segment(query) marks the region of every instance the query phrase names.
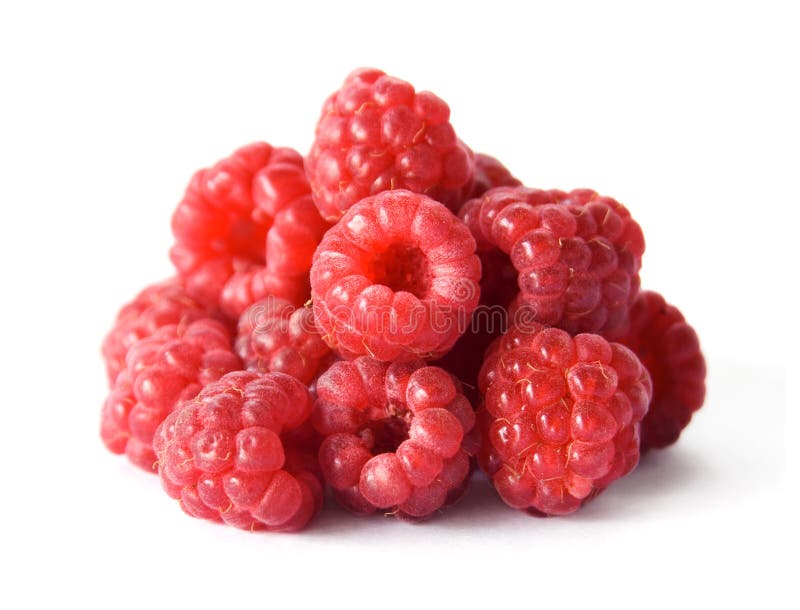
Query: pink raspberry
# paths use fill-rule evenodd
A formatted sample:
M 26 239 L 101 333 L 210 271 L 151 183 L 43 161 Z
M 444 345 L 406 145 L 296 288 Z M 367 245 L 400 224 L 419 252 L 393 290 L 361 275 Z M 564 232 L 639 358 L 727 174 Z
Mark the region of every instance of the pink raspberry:
M 582 334 L 572 337 L 564 331 L 533 323 L 524 328 L 513 327 L 490 347 L 480 375 L 480 389 L 485 398 L 486 413 L 479 418 L 483 425 L 484 447 L 481 461 L 502 499 L 512 507 L 556 515 L 574 512 L 586 501 L 635 468 L 639 458 L 639 425 L 647 410 L 652 394 L 652 384 L 646 369 L 629 349 L 617 343 L 610 343 L 598 335 Z
M 228 374 L 205 387 L 195 399 L 187 402 L 170 414 L 156 432 L 154 443 L 162 485 L 169 495 L 178 500 L 185 513 L 198 518 L 224 522 L 239 528 L 252 530 L 295 531 L 303 528 L 320 509 L 322 502 L 322 490 L 313 459 L 301 452 L 295 452 L 283 442 L 285 433 L 302 425 L 311 412 L 311 398 L 306 387 L 293 377 L 280 373 L 263 374 L 241 371 Z
M 324 234 L 331 227 L 320 216 L 309 194 L 294 200 L 276 213 L 273 223 L 267 234 L 266 247 L 266 263 L 234 274 L 227 282 L 222 292 L 221 301 L 223 310 L 233 317 L 239 317 L 248 306 L 269 295 L 284 299 L 295 305 L 302 305 L 310 297 L 309 275 L 313 254 Z
M 463 191 L 469 192 L 473 178 L 473 154 L 457 137 L 449 121 L 450 110 L 446 103 L 430 92 L 416 92 L 411 84 L 374 69 L 359 69 L 350 74 L 340 90 L 331 95 L 324 104 L 312 148 L 306 160 L 308 177 L 313 190 L 315 202 L 325 220 L 336 222 L 350 207 L 363 198 L 385 190 L 404 189 L 426 194 L 455 209 L 461 203 Z
M 122 307 L 118 313 L 113 327 L 103 340 L 102 347 L 102 354 L 105 361 L 109 383 L 112 385 L 120 371 L 124 369 L 126 356 L 129 348 L 138 341 L 151 335 L 160 328 L 167 325 L 185 325 L 201 318 L 208 317 L 209 312 L 194 300 L 190 298 L 177 277 L 151 285 L 141 291 L 133 300 Z
M 466 203 L 459 215 L 471 229 L 480 252 L 496 248 L 508 255 L 518 274 L 519 295 L 512 309 L 512 316 L 518 316 L 520 307 L 525 310 L 522 314 L 537 322 L 562 328 L 572 334 L 592 332 L 616 339 L 626 325 L 627 310 L 638 292 L 640 282 L 638 274 L 645 245 L 641 230 L 626 208 L 614 200 L 589 190 L 576 190 L 568 192 L 503 187 L 489 191 L 483 197 Z
M 160 423 L 182 402 L 192 398 L 207 384 L 227 373 L 241 368 L 241 362 L 231 348 L 231 336 L 226 327 L 216 320 L 204 318 L 188 323 L 182 321 L 162 326 L 149 336 L 134 343 L 128 349 L 125 367 L 117 376 L 101 413 L 101 439 L 112 453 L 125 453 L 133 463 L 151 472 L 156 461 L 152 446 L 153 434 Z
M 386 363 L 363 357 L 351 361 L 340 361 L 332 365 L 317 381 L 317 397 L 312 415 L 312 424 L 325 438 L 319 452 L 320 466 L 326 481 L 334 490 L 335 497 L 351 511 L 362 514 L 382 509 L 406 518 L 419 519 L 428 517 L 445 505 L 458 499 L 464 491 L 470 470 L 469 456 L 465 448 L 465 439 L 474 427 L 475 416 L 470 404 L 450 375 L 442 369 L 425 365 L 423 361 Z
M 365 354 L 386 362 L 397 359 L 435 358 L 447 352 L 464 330 L 479 299 L 480 262 L 474 252 L 475 244 L 466 226 L 441 204 L 423 195 L 395 189 L 366 198 L 351 208 L 338 224 L 325 235 L 315 255 L 311 271 L 311 290 L 316 321 L 327 343 L 348 359 Z
M 329 348 L 320 335 L 315 325 L 312 310 L 306 307 L 295 308 L 290 302 L 274 297 L 268 297 L 250 306 L 241 316 L 235 346 L 247 369 L 262 372 L 282 372 L 293 376 L 305 383 L 310 383 L 326 364 L 330 364 L 332 355 Z
M 641 445 L 642 451 L 652 448 L 663 448 L 677 441 L 681 432 L 689 423 L 693 414 L 704 404 L 706 365 L 695 330 L 687 323 L 679 310 L 666 302 L 660 294 L 648 290 L 639 294 L 630 311 L 630 330 L 620 341 L 635 352 L 652 376 L 653 384 L 653 398 L 650 408 L 641 425 Z
M 264 264 L 267 234 L 275 215 L 298 199 L 310 196 L 310 189 L 305 177 L 302 157 L 294 150 L 287 148 L 275 148 L 266 143 L 260 142 L 241 148 L 212 167 L 200 170 L 193 176 L 184 196 L 173 214 L 172 228 L 176 241 L 170 255 L 191 296 L 207 307 L 218 307 L 220 294 L 225 284 L 234 273 Z

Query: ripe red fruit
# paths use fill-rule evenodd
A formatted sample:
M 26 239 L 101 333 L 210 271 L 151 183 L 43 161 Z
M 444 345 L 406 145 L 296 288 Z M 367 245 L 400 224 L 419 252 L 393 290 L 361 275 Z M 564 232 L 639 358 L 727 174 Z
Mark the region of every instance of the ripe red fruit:
M 475 244 L 467 228 L 445 207 L 426 196 L 396 189 L 368 197 L 351 208 L 341 221 L 325 235 L 315 255 L 311 271 L 312 297 L 316 322 L 328 344 L 346 358 L 368 355 L 386 361 L 398 359 L 434 358 L 447 352 L 464 330 L 479 299 L 480 262 L 474 252 Z
M 474 167 L 473 154 L 457 137 L 449 121 L 450 110 L 446 103 L 430 92 L 416 92 L 411 84 L 374 69 L 355 70 L 348 76 L 341 89 L 330 96 L 324 104 L 312 148 L 306 160 L 308 177 L 314 193 L 314 200 L 323 217 L 330 222 L 336 222 L 353 204 L 366 197 L 385 190 L 404 189 L 427 194 L 456 210 L 472 187 Z
M 459 213 L 472 232 L 480 252 L 495 248 L 506 254 L 517 271 L 520 292 L 511 309 L 512 317 L 526 317 L 543 324 L 556 326 L 571 333 L 590 332 L 613 338 L 618 337 L 626 325 L 627 312 L 637 293 L 640 282 L 638 274 L 644 249 L 644 241 L 641 230 L 626 208 L 614 200 L 589 190 L 576 190 L 568 192 L 502 187 L 487 192 L 483 197 L 466 203 Z
M 118 313 L 113 327 L 105 337 L 102 344 L 102 354 L 105 361 L 109 384 L 112 385 L 120 371 L 124 369 L 128 349 L 136 342 L 151 335 L 165 325 L 186 325 L 196 320 L 209 316 L 209 311 L 189 297 L 177 277 L 149 286 L 140 292 L 133 300 L 122 307 Z
M 704 404 L 706 367 L 696 332 L 686 321 L 679 310 L 666 302 L 660 294 L 648 290 L 639 294 L 630 311 L 630 330 L 620 341 L 634 351 L 650 373 L 653 383 L 653 398 L 650 408 L 641 425 L 641 445 L 642 451 L 652 448 L 663 448 L 677 441 L 681 432 L 689 423 L 693 414 Z
M 651 378 L 633 352 L 620 344 L 608 342 L 598 335 L 582 334 L 572 337 L 564 331 L 533 323 L 525 328 L 513 327 L 490 347 L 480 376 L 480 389 L 485 398 L 486 414 L 481 417 L 484 446 L 481 461 L 502 499 L 512 507 L 556 515 L 574 512 L 587 500 L 635 467 L 639 457 L 639 423 L 646 413 L 652 394 Z
M 315 325 L 311 309 L 306 307 L 295 308 L 290 302 L 274 297 L 269 297 L 251 305 L 241 316 L 235 346 L 247 369 L 262 372 L 280 372 L 292 375 L 304 383 L 310 383 L 332 358 L 331 351 L 320 335 Z
M 224 286 L 233 273 L 265 264 L 267 234 L 275 215 L 298 199 L 311 196 L 305 176 L 302 157 L 294 150 L 287 148 L 275 148 L 263 141 L 241 148 L 212 167 L 199 170 L 192 178 L 184 196 L 173 214 L 172 227 L 176 242 L 170 252 L 170 257 L 184 280 L 189 294 L 205 306 L 216 308 Z
M 296 452 L 284 444 L 282 437 L 286 432 L 298 428 L 308 418 L 311 408 L 311 398 L 306 387 L 293 377 L 280 373 L 260 373 L 240 371 L 231 373 L 206 386 L 195 399 L 187 402 L 169 416 L 157 430 L 154 441 L 161 481 L 168 494 L 179 501 L 184 511 L 193 517 L 224 522 L 239 528 L 252 530 L 295 531 L 304 528 L 322 506 L 322 489 L 313 464 L 302 452 Z
M 152 471 L 156 460 L 152 447 L 153 434 L 161 422 L 181 403 L 192 398 L 207 384 L 227 373 L 241 368 L 241 362 L 231 348 L 231 336 L 226 327 L 215 319 L 203 318 L 187 324 L 182 322 L 162 326 L 151 335 L 136 342 L 128 349 L 125 368 L 118 374 L 101 413 L 101 437 L 107 448 L 114 453 L 125 453 L 133 463 L 148 471 Z
M 332 365 L 318 380 L 312 423 L 325 438 L 319 450 L 320 467 L 336 498 L 351 511 L 363 514 L 382 509 L 406 518 L 421 519 L 459 498 L 463 492 L 470 469 L 465 439 L 474 426 L 475 416 L 471 406 L 452 377 L 442 369 L 425 365 L 422 361 L 388 364 L 364 357 L 351 361 L 340 361 Z

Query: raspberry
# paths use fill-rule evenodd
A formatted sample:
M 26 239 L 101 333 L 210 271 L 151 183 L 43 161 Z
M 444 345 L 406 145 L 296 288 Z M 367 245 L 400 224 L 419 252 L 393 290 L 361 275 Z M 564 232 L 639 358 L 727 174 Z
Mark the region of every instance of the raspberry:
M 320 466 L 326 481 L 332 486 L 336 498 L 351 511 L 366 514 L 382 508 L 405 518 L 420 519 L 428 517 L 443 506 L 456 500 L 463 493 L 470 470 L 469 456 L 464 447 L 464 439 L 474 426 L 475 416 L 471 406 L 451 376 L 441 368 L 428 366 L 423 361 L 386 363 L 360 356 L 357 360 L 336 362 L 319 377 L 312 419 L 313 426 L 325 437 L 319 452 Z
M 473 199 L 461 208 L 460 217 L 470 227 L 480 252 L 496 248 L 508 255 L 518 274 L 519 295 L 512 313 L 524 307 L 525 314 L 537 322 L 562 328 L 572 334 L 583 332 L 599 333 L 610 338 L 617 338 L 626 324 L 627 311 L 639 288 L 639 271 L 645 245 L 641 230 L 626 208 L 614 200 L 589 190 L 576 190 L 568 192 L 503 187 L 489 191 L 480 199 Z
M 513 327 L 490 347 L 480 375 L 480 389 L 485 398 L 486 414 L 481 417 L 485 445 L 482 462 L 502 499 L 512 507 L 530 509 L 546 514 L 565 514 L 575 511 L 588 499 L 634 468 L 639 459 L 639 423 L 646 413 L 652 394 L 651 380 L 645 368 L 629 349 L 617 343 L 610 343 L 598 335 L 582 334 L 572 337 L 564 331 L 533 323 L 524 328 Z
M 266 143 L 260 142 L 241 148 L 212 167 L 200 170 L 193 177 L 182 200 L 177 206 L 172 219 L 172 228 L 176 241 L 170 253 L 171 259 L 184 279 L 190 295 L 208 307 L 217 307 L 221 291 L 232 274 L 265 264 L 267 234 L 275 215 L 299 198 L 310 197 L 310 190 L 305 176 L 302 157 L 294 150 L 287 148 L 275 148 Z
M 119 372 L 125 367 L 125 360 L 129 348 L 139 340 L 151 335 L 160 328 L 167 325 L 184 325 L 209 315 L 208 311 L 190 298 L 176 277 L 144 288 L 135 298 L 120 309 L 113 327 L 103 340 L 102 347 L 102 354 L 105 361 L 109 382 L 112 386 Z
M 278 212 L 267 235 L 266 248 L 266 264 L 235 273 L 224 287 L 221 298 L 222 307 L 225 312 L 234 317 L 239 317 L 248 306 L 268 295 L 279 297 L 299 306 L 308 300 L 310 293 L 308 278 L 314 252 L 323 236 L 330 227 L 320 216 L 310 197 L 310 194 L 296 199 Z
M 187 402 L 167 417 L 156 432 L 154 443 L 162 484 L 169 495 L 178 500 L 184 511 L 194 517 L 223 522 L 244 529 L 256 530 L 291 531 L 302 529 L 318 511 L 322 503 L 322 488 L 316 475 L 314 462 L 301 452 L 295 453 L 281 439 L 285 432 L 299 427 L 310 416 L 311 398 L 306 387 L 293 377 L 280 373 L 262 374 L 237 370 L 206 386 L 195 399 Z
M 326 100 L 316 130 L 316 137 L 307 159 L 307 173 L 313 190 L 315 202 L 326 221 L 335 222 L 354 204 L 365 197 L 385 190 L 404 189 L 426 194 L 455 209 L 461 202 L 463 192 L 469 192 L 473 178 L 473 154 L 457 137 L 449 121 L 450 110 L 446 103 L 430 92 L 416 92 L 411 84 L 374 69 L 359 69 L 350 74 L 341 88 Z
M 126 453 L 131 461 L 146 470 L 152 471 L 155 461 L 152 445 L 153 434 L 160 423 L 181 402 L 192 398 L 207 384 L 218 379 L 224 374 L 241 368 L 241 361 L 231 349 L 231 336 L 223 324 L 214 319 L 203 318 L 187 324 L 183 321 L 163 326 L 149 336 L 136 342 L 128 349 L 125 368 L 118 374 L 101 413 L 101 438 L 112 453 Z
M 474 253 L 475 243 L 466 226 L 441 204 L 423 195 L 401 190 L 383 192 L 363 200 L 351 208 L 339 223 L 325 235 L 315 255 L 311 271 L 311 287 L 316 322 L 329 345 L 348 358 L 369 355 L 380 360 L 435 358 L 447 352 L 463 331 L 479 299 L 480 261 Z
M 522 183 L 516 178 L 510 172 L 499 160 L 486 154 L 479 153 L 475 155 L 475 163 L 474 178 L 469 195 L 464 199 L 467 200 L 483 196 L 488 190 L 499 187 L 512 187 L 521 186 Z
M 321 368 L 330 361 L 331 353 L 315 326 L 311 309 L 305 307 L 295 308 L 290 302 L 274 297 L 269 297 L 250 306 L 242 315 L 239 321 L 239 328 L 235 346 L 247 369 L 262 372 L 280 372 L 289 374 L 306 383 L 310 383 Z
M 648 290 L 639 294 L 630 311 L 630 330 L 620 341 L 635 352 L 650 373 L 653 383 L 653 398 L 650 408 L 641 425 L 641 445 L 642 451 L 652 448 L 662 448 L 676 442 L 681 432 L 689 423 L 693 414 L 704 403 L 706 367 L 696 332 L 686 321 L 679 310 L 666 302 L 660 294 Z

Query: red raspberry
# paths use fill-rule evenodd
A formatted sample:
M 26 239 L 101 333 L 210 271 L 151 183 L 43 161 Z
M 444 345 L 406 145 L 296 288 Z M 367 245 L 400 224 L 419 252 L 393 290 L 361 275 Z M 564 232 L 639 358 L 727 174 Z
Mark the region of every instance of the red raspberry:
M 449 121 L 450 110 L 446 103 L 430 92 L 416 92 L 411 84 L 374 69 L 359 69 L 350 74 L 340 90 L 330 96 L 325 103 L 316 130 L 316 137 L 306 161 L 309 180 L 313 190 L 315 202 L 326 221 L 335 222 L 354 204 L 367 196 L 390 189 L 404 189 L 427 194 L 456 210 L 462 199 L 462 192 L 470 190 L 473 177 L 473 154 L 457 137 Z
M 293 377 L 280 373 L 260 373 L 239 371 L 228 374 L 205 387 L 195 399 L 187 402 L 171 414 L 156 431 L 154 442 L 162 484 L 169 495 L 178 500 L 184 511 L 194 517 L 223 522 L 243 529 L 289 531 L 302 529 L 318 511 L 322 503 L 322 488 L 315 473 L 316 465 L 301 453 L 292 454 L 281 439 L 285 432 L 299 427 L 310 416 L 311 398 L 306 387 Z
M 311 196 L 305 177 L 302 156 L 290 148 L 274 148 L 269 144 L 261 142 L 241 148 L 212 167 L 200 170 L 193 177 L 172 218 L 172 228 L 176 241 L 170 253 L 173 262 L 186 283 L 188 293 L 207 307 L 217 307 L 223 286 L 234 272 L 264 264 L 267 233 L 276 214 L 299 198 Z
M 460 216 L 470 228 L 476 240 L 479 252 L 495 247 L 507 254 L 518 273 L 519 297 L 512 313 L 524 306 L 525 314 L 537 322 L 562 328 L 570 333 L 595 332 L 615 339 L 625 327 L 628 308 L 638 292 L 641 260 L 645 245 L 641 230 L 626 208 L 614 200 L 589 190 L 576 190 L 568 192 L 502 187 L 487 192 L 483 198 L 470 201 L 461 209 Z
M 262 372 L 280 372 L 289 374 L 306 383 L 310 383 L 324 365 L 330 362 L 331 352 L 316 328 L 311 309 L 306 307 L 295 308 L 290 302 L 274 297 L 269 297 L 250 306 L 241 316 L 235 346 L 247 369 Z
M 400 190 L 383 192 L 363 200 L 351 208 L 341 221 L 325 235 L 315 255 L 311 271 L 311 287 L 316 321 L 327 342 L 346 358 L 369 355 L 380 360 L 434 358 L 447 352 L 464 330 L 479 299 L 480 261 L 474 253 L 475 245 L 468 229 L 447 208 L 426 196 Z
M 706 365 L 696 333 L 677 308 L 667 303 L 661 295 L 654 292 L 646 291 L 639 294 L 630 312 L 630 331 L 620 341 L 635 352 L 652 376 L 653 384 L 653 398 L 650 408 L 641 425 L 641 445 L 642 451 L 652 448 L 662 448 L 675 442 L 684 428 L 689 424 L 693 413 L 704 404 Z
M 516 178 L 510 172 L 499 160 L 491 156 L 480 153 L 475 154 L 475 161 L 474 180 L 469 195 L 463 201 L 483 196 L 488 190 L 499 187 L 512 187 L 521 186 L 522 183 Z
M 156 460 L 152 448 L 152 438 L 157 427 L 178 404 L 195 396 L 203 386 L 218 379 L 224 374 L 241 368 L 241 362 L 231 348 L 231 336 L 223 324 L 213 319 L 203 318 L 187 324 L 183 322 L 162 326 L 150 336 L 136 342 L 128 349 L 125 367 L 118 375 L 101 412 L 101 438 L 112 453 L 126 453 L 132 462 L 146 470 L 152 471 Z
M 235 273 L 226 284 L 221 297 L 222 309 L 232 317 L 239 317 L 248 306 L 268 295 L 272 295 L 286 300 L 295 305 L 301 305 L 308 300 L 310 293 L 308 277 L 314 252 L 323 236 L 330 227 L 320 216 L 310 197 L 310 194 L 296 199 L 277 213 L 272 226 L 268 231 L 266 245 L 266 264 Z
M 167 325 L 184 325 L 209 315 L 208 311 L 190 298 L 176 277 L 144 288 L 133 300 L 122 307 L 118 313 L 113 327 L 103 340 L 102 347 L 102 354 L 105 361 L 109 382 L 112 386 L 119 372 L 125 367 L 125 360 L 129 348 L 139 340 L 151 335 L 160 328 Z
M 639 423 L 646 413 L 652 394 L 651 380 L 645 368 L 629 349 L 617 343 L 610 343 L 598 335 L 582 334 L 572 337 L 564 331 L 534 323 L 523 329 L 513 327 L 489 349 L 480 377 L 480 388 L 485 400 L 483 467 L 487 468 L 496 489 L 506 503 L 515 508 L 531 508 L 546 514 L 565 514 L 577 510 L 582 503 L 634 468 L 639 459 Z
M 335 362 L 318 380 L 312 423 L 325 438 L 319 452 L 320 466 L 326 481 L 333 487 L 336 498 L 351 511 L 362 514 L 384 509 L 404 517 L 419 519 L 427 517 L 462 494 L 470 471 L 469 456 L 464 447 L 464 439 L 474 426 L 475 416 L 471 406 L 449 374 L 441 368 L 427 366 L 421 361 L 388 364 L 362 356 L 356 360 Z

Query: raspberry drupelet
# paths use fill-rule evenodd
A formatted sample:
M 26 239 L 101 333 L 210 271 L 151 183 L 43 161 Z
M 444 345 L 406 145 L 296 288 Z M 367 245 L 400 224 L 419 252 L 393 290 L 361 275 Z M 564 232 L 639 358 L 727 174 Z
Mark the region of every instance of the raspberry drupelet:
M 480 375 L 480 389 L 485 399 L 485 413 L 480 416 L 484 444 L 480 461 L 502 499 L 512 507 L 552 515 L 568 514 L 576 510 L 586 501 L 632 470 L 639 460 L 639 424 L 646 413 L 652 394 L 650 375 L 631 350 L 617 343 L 610 343 L 598 335 L 582 334 L 572 337 L 562 330 L 532 323 L 524 328 L 513 327 L 490 347 Z
M 232 274 L 265 265 L 266 237 L 276 214 L 300 199 L 310 197 L 310 188 L 306 179 L 302 156 L 292 149 L 274 147 L 262 141 L 241 148 L 212 167 L 199 170 L 192 178 L 184 196 L 173 214 L 172 227 L 176 242 L 170 252 L 170 257 L 184 280 L 189 294 L 207 307 L 219 307 L 220 294 Z
M 102 344 L 102 354 L 105 362 L 109 384 L 112 385 L 120 371 L 124 369 L 128 349 L 136 342 L 151 335 L 160 328 L 167 325 L 186 325 L 193 321 L 209 316 L 210 312 L 195 301 L 187 294 L 180 281 L 176 277 L 146 287 L 131 301 L 122 307 L 118 313 L 113 327 L 105 337 Z
M 204 318 L 188 323 L 180 322 L 163 326 L 151 335 L 136 342 L 128 349 L 125 367 L 117 376 L 101 412 L 101 438 L 112 453 L 125 453 L 133 463 L 148 471 L 152 471 L 156 460 L 152 447 L 153 434 L 158 426 L 181 402 L 192 398 L 207 384 L 227 373 L 241 368 L 241 361 L 231 349 L 231 334 L 223 324 L 213 319 Z
M 364 356 L 355 360 L 335 362 L 317 381 L 317 397 L 312 415 L 312 425 L 325 437 L 319 452 L 320 467 L 337 500 L 354 513 L 365 514 L 381 509 L 412 520 L 426 518 L 445 505 L 456 501 L 465 490 L 470 469 L 469 455 L 465 448 L 465 439 L 475 424 L 475 415 L 470 404 L 452 377 L 442 369 L 425 365 L 423 361 L 384 363 Z
M 411 84 L 375 69 L 363 68 L 350 73 L 341 88 L 326 100 L 317 126 L 315 139 L 306 161 L 307 172 L 316 203 L 323 217 L 330 222 L 335 222 L 354 204 L 365 197 L 385 190 L 404 189 L 426 194 L 456 210 L 463 199 L 463 193 L 470 193 L 474 169 L 473 154 L 457 137 L 449 120 L 450 110 L 446 103 L 430 92 L 416 92 Z
M 615 340 L 625 330 L 628 310 L 639 289 L 639 272 L 645 247 L 642 231 L 625 207 L 609 197 L 604 197 L 591 190 L 545 191 L 520 187 L 501 187 L 487 192 L 483 197 L 466 203 L 460 211 L 460 217 L 470 227 L 480 253 L 495 248 L 508 256 L 518 275 L 519 294 L 511 308 L 512 316 L 516 316 L 521 308 L 525 309 L 524 315 L 538 322 L 559 327 L 573 334 L 591 331 Z
M 384 362 L 398 359 L 435 358 L 447 352 L 466 327 L 479 299 L 480 261 L 474 252 L 475 243 L 466 226 L 441 204 L 423 195 L 395 189 L 366 198 L 351 208 L 338 224 L 327 232 L 315 254 L 311 272 L 311 287 L 315 318 L 324 340 L 342 356 L 350 358 L 366 354 Z
M 286 445 L 283 439 L 286 433 L 299 427 L 309 416 L 312 404 L 308 389 L 297 379 L 281 373 L 262 374 L 237 370 L 206 386 L 195 399 L 186 402 L 166 419 L 156 432 L 154 441 L 160 479 L 167 493 L 179 501 L 184 511 L 192 516 L 251 530 L 296 531 L 306 526 L 322 506 L 322 488 L 316 472 L 315 461 L 309 456 Z
M 488 190 L 499 187 L 512 187 L 521 186 L 522 183 L 497 159 L 489 155 L 481 153 L 476 153 L 475 160 L 474 179 L 470 189 L 469 194 L 464 200 L 464 203 L 470 199 L 483 196 Z
M 642 451 L 652 448 L 663 448 L 677 441 L 681 432 L 689 423 L 693 414 L 704 404 L 706 365 L 695 330 L 687 323 L 679 310 L 666 302 L 660 294 L 650 291 L 644 291 L 639 294 L 630 311 L 630 330 L 620 341 L 634 351 L 650 373 L 653 381 L 653 398 L 650 408 L 641 425 L 641 445 Z
M 293 376 L 305 383 L 310 383 L 332 359 L 332 353 L 315 326 L 312 309 L 305 307 L 296 308 L 288 301 L 274 297 L 268 297 L 249 306 L 240 318 L 235 348 L 247 369 L 262 372 L 282 372 Z

